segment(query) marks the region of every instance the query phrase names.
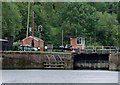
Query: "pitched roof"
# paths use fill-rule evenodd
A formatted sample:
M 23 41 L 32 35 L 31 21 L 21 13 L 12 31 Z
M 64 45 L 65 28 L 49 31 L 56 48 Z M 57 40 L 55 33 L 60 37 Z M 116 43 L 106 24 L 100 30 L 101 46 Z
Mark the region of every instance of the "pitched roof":
M 8 42 L 8 40 L 2 39 L 0 39 L 0 41 Z
M 33 38 L 37 41 L 40 41 L 38 40 L 42 41 L 43 41 L 43 40 L 37 37 L 30 36 L 25 38 L 21 41 L 28 39 L 29 38 Z

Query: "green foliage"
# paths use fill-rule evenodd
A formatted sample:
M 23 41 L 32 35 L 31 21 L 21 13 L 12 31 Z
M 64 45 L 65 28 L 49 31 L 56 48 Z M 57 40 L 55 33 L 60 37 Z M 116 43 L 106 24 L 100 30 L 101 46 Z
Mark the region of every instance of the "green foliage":
M 95 8 L 94 8 L 86 3 L 64 3 L 64 8 L 60 10 L 59 9 L 56 13 L 56 15 L 53 19 L 53 22 L 54 20 L 57 25 L 56 21 L 57 22 L 59 22 L 58 25 L 55 26 L 61 27 L 59 28 L 61 29 L 60 32 L 59 36 L 61 33 L 62 28 L 64 31 L 64 35 L 67 36 L 92 36 L 94 37 L 95 24 L 97 23 L 96 11 Z M 67 44 L 69 40 L 67 39 L 66 38 L 64 44 Z
M 117 31 L 118 44 L 119 49 L 120 47 L 120 43 L 119 45 L 120 41 L 120 2 L 119 0 L 117 11 L 117 19 L 119 23 L 119 25 Z
M 117 2 L 88 2 L 88 4 L 89 4 L 94 7 L 95 7 L 97 11 L 104 13 L 105 12 L 112 14 L 113 13 L 117 13 L 117 9 L 116 11 L 117 7 Z
M 92 46 L 102 46 L 101 43 L 95 42 L 97 43 L 93 43 Z
M 15 41 L 24 39 L 26 35 L 27 27 L 27 19 L 28 7 L 28 3 L 24 2 L 18 2 L 20 3 L 15 2 L 17 3 L 13 3 L 16 4 L 17 8 L 18 6 L 19 11 L 22 16 L 21 15 L 22 22 L 19 24 L 23 26 L 22 27 L 21 31 L 19 31 L 19 32 L 16 36 L 18 37 L 15 37 Z M 18 35 L 22 34 L 21 35 L 21 36 Z
M 120 24 L 120 2 L 118 3 L 117 14 L 117 18 Z
M 96 2 L 88 2 L 88 4 L 89 4 L 94 7 L 95 7 L 97 11 L 105 13 L 104 12 L 109 9 L 107 7 L 106 4 L 107 3 L 101 2 L 102 3 Z
M 116 20 L 116 16 L 113 14 L 111 15 L 105 12 L 106 13 L 102 13 L 98 12 L 97 14 L 99 18 L 99 19 L 96 29 L 96 34 L 97 42 L 101 43 L 103 45 L 111 46 L 112 45 L 116 45 L 116 36 L 117 30 L 115 29 L 119 29 L 118 28 L 117 24 L 118 26 L 118 21 Z
M 116 46 L 118 40 L 120 41 L 119 36 L 120 34 L 118 26 L 118 20 L 120 24 L 120 9 L 119 5 L 120 3 L 108 2 L 91 2 L 85 3 L 78 2 L 80 3 L 64 2 L 60 3 L 56 2 L 56 3 L 49 2 L 45 3 L 35 2 L 31 2 L 30 5 L 30 22 L 29 27 L 32 27 L 32 14 L 33 10 L 35 14 L 35 35 L 36 37 L 40 37 L 40 33 L 38 31 L 38 25 L 42 25 L 43 26 L 43 30 L 41 38 L 45 41 L 45 45 L 49 44 L 53 44 L 55 46 L 61 46 L 62 30 L 64 30 L 64 36 L 82 36 L 87 37 L 86 42 L 87 45 L 90 45 L 90 36 L 91 38 L 91 44 L 94 45 L 112 45 Z M 27 2 L 21 3 L 22 2 L 16 3 L 18 2 L 14 3 L 6 2 L 8 3 L 3 3 L 2 10 L 3 8 L 3 14 L 2 21 L 3 26 L 2 30 L 3 30 L 2 34 L 3 36 L 8 35 L 13 35 L 14 37 L 14 41 L 22 40 L 22 39 L 26 37 L 27 23 L 28 4 Z M 69 38 L 64 37 L 64 45 L 69 44 Z M 117 8 L 117 3 L 118 5 L 118 10 L 116 10 Z M 117 12 L 118 14 L 118 15 L 116 14 Z M 31 35 L 30 32 L 29 35 Z
M 3 9 L 2 16 L 2 36 L 12 35 L 16 38 L 15 36 L 20 32 L 23 27 L 21 23 L 22 23 L 22 17 L 17 6 L 13 3 L 9 3 L 11 2 L 7 3 L 3 3 L 2 6 L 2 11 Z
M 18 50 L 18 48 L 21 44 L 23 42 L 16 42 L 18 43 L 14 43 L 13 46 L 13 50 Z

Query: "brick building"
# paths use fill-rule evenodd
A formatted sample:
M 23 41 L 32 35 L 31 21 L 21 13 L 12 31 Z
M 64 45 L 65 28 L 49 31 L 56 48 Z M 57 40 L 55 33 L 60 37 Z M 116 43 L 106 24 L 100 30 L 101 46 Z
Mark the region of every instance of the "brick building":
M 34 46 L 35 48 L 39 48 L 40 46 L 40 51 L 44 51 L 44 41 L 41 39 L 37 37 L 30 36 L 22 40 L 22 44 L 23 46 L 28 45 L 32 46 L 32 40 L 34 40 Z
M 85 49 L 85 38 L 83 37 L 71 37 L 70 40 L 70 45 L 72 49 Z
M 66 37 L 70 37 L 70 41 L 69 48 L 68 46 L 65 48 L 68 48 L 72 49 L 72 51 L 66 50 L 66 52 L 71 52 L 69 53 L 80 50 L 81 49 L 85 49 L 85 37 L 80 37 L 72 36 L 68 36 Z

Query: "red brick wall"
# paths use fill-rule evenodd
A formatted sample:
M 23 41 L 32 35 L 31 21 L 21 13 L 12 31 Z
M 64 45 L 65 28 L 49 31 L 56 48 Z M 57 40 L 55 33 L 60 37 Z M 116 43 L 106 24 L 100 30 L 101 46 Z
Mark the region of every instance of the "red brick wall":
M 24 40 L 25 44 L 26 45 L 30 45 L 31 47 L 32 38 L 28 38 Z M 41 41 L 40 45 L 41 43 L 41 51 L 44 51 L 44 41 Z M 34 39 L 35 44 L 35 48 L 38 48 L 39 46 L 39 41 L 37 41 Z
M 41 49 L 40 47 L 41 51 L 44 51 L 44 41 L 40 41 L 42 42 L 40 43 L 41 45 Z
M 24 40 L 25 44 L 26 46 L 26 44 L 31 45 L 32 38 L 28 38 Z
M 79 49 L 77 48 L 82 49 L 82 45 L 81 44 L 77 44 L 77 38 L 70 38 L 70 47 L 71 45 L 73 49 Z

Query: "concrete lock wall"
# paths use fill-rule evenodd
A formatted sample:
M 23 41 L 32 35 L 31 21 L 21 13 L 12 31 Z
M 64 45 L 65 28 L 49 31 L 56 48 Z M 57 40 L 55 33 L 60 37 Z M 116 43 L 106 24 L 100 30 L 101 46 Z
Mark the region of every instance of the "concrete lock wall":
M 73 62 L 73 69 L 82 69 L 80 70 L 85 69 L 92 69 L 92 70 L 96 69 L 111 70 L 120 70 L 120 61 L 119 63 L 120 59 L 120 53 L 105 54 L 90 53 L 88 54 L 82 54 L 74 53 L 76 54 L 72 54 L 74 55 Z
M 113 53 L 115 54 L 110 54 L 109 59 L 109 70 L 120 70 L 120 53 Z
M 49 52 L 2 52 L 2 68 L 5 69 L 43 69 L 45 68 L 44 63 L 45 62 L 49 62 L 47 58 L 46 55 L 48 55 L 49 56 L 51 61 L 50 62 L 51 63 L 55 63 L 55 65 L 56 65 L 55 61 L 53 57 L 51 57 L 52 55 L 57 56 L 61 56 L 61 57 L 64 62 L 63 68 L 61 69 L 98 69 L 115 70 L 120 70 L 120 53 L 110 54 L 86 54 L 72 53 L 74 54 L 68 53 L 61 53 L 57 52 L 59 53 Z M 56 58 L 56 62 L 59 62 L 59 60 L 60 59 Z M 61 68 L 56 68 L 59 69 Z M 59 66 L 59 63 L 58 64 Z
M 64 69 L 71 69 L 72 67 L 71 58 L 71 54 L 67 53 L 47 53 L 41 52 L 43 53 L 39 52 L 3 52 L 2 55 L 2 68 L 5 69 L 44 69 L 44 62 L 49 62 L 46 56 L 47 55 L 49 56 L 51 60 L 50 62 L 55 62 L 53 58 L 54 57 L 50 57 L 53 55 L 56 56 L 60 55 L 58 56 L 61 56 L 62 60 L 64 60 Z M 59 62 L 59 60 L 56 60 L 56 62 Z
M 75 54 L 74 57 L 74 67 L 73 65 L 74 69 L 93 69 L 91 70 L 96 69 L 101 69 L 108 70 L 109 68 L 109 54 L 99 54 L 95 53 L 85 54 L 81 53 L 83 54 Z

